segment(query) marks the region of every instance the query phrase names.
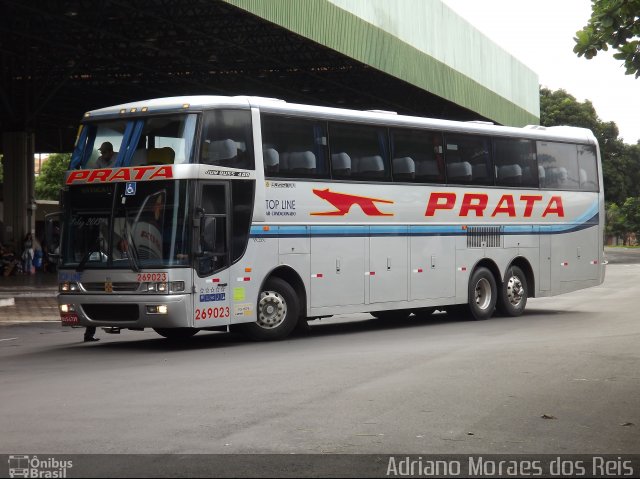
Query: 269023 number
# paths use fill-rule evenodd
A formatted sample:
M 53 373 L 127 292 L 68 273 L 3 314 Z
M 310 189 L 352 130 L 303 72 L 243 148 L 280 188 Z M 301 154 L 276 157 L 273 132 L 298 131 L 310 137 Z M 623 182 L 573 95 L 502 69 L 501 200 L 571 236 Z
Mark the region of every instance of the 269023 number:
M 196 308 L 195 313 L 195 320 L 205 320 L 210 319 L 225 318 L 230 316 L 230 307 L 211 307 L 209 308 Z
M 137 273 L 137 281 L 140 282 L 150 282 L 148 281 L 154 282 L 156 281 L 161 282 L 167 282 L 167 272 L 161 272 L 159 273 Z

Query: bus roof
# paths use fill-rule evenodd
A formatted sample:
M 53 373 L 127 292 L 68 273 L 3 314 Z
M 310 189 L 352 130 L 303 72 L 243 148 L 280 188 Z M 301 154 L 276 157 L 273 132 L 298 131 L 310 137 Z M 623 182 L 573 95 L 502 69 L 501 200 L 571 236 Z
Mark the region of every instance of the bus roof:
M 487 122 L 467 122 L 403 115 L 377 110 L 367 111 L 289 103 L 279 99 L 249 96 L 202 96 L 185 96 L 151 99 L 132 102 L 94 110 L 85 113 L 85 118 L 122 117 L 177 112 L 198 111 L 215 108 L 235 108 L 248 109 L 254 106 L 267 113 L 276 113 L 290 116 L 311 117 L 332 120 L 352 121 L 390 126 L 422 128 L 464 133 L 525 138 L 544 140 L 571 141 L 583 143 L 596 143 L 595 137 L 589 129 L 569 126 L 546 127 L 537 125 L 528 125 L 522 128 L 494 125 Z

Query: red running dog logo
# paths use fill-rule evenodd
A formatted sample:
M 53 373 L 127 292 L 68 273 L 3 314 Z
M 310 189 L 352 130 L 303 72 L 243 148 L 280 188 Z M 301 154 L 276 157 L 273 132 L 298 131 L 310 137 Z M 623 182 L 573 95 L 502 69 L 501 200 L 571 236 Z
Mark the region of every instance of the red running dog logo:
M 393 204 L 393 201 L 374 198 L 347 194 L 342 193 L 332 192 L 327 189 L 322 190 L 314 189 L 313 193 L 333 205 L 336 209 L 335 211 L 319 212 L 312 212 L 311 215 L 326 216 L 343 216 L 347 214 L 353 205 L 358 205 L 367 216 L 393 216 L 393 213 L 382 213 L 374 203 L 380 203 Z

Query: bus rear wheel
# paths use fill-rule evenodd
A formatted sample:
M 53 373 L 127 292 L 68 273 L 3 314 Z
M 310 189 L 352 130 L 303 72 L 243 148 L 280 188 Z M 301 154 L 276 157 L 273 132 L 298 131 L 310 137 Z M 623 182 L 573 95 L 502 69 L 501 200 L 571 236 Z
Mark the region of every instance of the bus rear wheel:
M 528 297 L 528 287 L 526 277 L 521 269 L 516 266 L 509 267 L 505 276 L 497 306 L 500 313 L 511 317 L 520 316 L 524 311 Z
M 154 328 L 155 332 L 168 339 L 173 340 L 182 340 L 187 339 L 195 335 L 200 330 L 196 328 Z
M 291 285 L 279 277 L 272 277 L 267 280 L 258 298 L 257 311 L 257 321 L 253 323 L 246 323 L 238 325 L 239 329 L 247 336 L 255 341 L 285 339 L 295 328 L 299 319 L 300 310 L 297 295 Z
M 488 319 L 493 315 L 496 305 L 498 293 L 495 279 L 490 270 L 484 267 L 479 267 L 474 271 L 469 282 L 468 291 L 469 310 L 472 316 L 476 320 L 484 320 Z

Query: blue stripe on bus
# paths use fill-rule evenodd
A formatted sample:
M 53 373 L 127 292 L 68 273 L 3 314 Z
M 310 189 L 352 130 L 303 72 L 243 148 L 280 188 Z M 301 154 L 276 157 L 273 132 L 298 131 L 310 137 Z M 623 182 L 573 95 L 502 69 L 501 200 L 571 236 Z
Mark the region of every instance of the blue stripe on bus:
M 468 231 L 459 225 L 306 225 L 284 226 L 270 226 L 266 231 L 263 226 L 255 225 L 251 227 L 250 236 L 254 238 L 327 237 L 357 237 L 368 236 L 383 237 L 406 236 L 464 236 Z M 472 224 L 467 226 L 477 227 L 498 226 L 502 227 L 501 233 L 508 235 L 531 234 L 561 234 L 573 232 L 599 225 L 599 213 L 597 212 L 589 217 L 582 216 L 583 221 L 574 223 L 548 225 L 544 224 L 518 225 Z

